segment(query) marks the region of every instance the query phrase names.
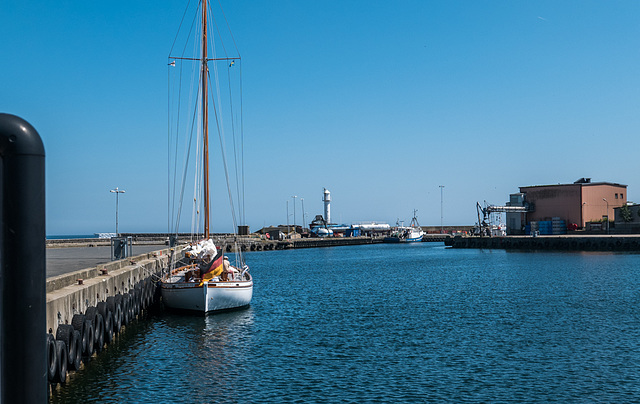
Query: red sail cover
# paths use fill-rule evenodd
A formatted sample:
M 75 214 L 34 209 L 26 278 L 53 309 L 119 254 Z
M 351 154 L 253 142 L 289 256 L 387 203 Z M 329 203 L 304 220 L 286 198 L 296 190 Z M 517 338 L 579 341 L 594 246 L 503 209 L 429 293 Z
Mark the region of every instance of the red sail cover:
M 218 248 L 216 255 L 208 267 L 208 269 L 203 268 L 202 270 L 201 277 L 203 281 L 207 281 L 211 279 L 216 276 L 218 276 L 222 273 L 223 269 L 223 255 L 222 248 Z

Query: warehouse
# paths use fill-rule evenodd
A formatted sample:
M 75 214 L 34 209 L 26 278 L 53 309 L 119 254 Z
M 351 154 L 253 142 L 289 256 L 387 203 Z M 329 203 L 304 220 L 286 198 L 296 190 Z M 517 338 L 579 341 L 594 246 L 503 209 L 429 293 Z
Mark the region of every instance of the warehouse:
M 523 206 L 526 202 L 530 208 L 530 212 L 518 214 L 509 214 L 507 218 L 507 225 L 509 234 L 515 234 L 526 232 L 525 228 L 533 223 L 553 221 L 557 223 L 563 222 L 568 229 L 584 228 L 588 222 L 607 222 L 614 219 L 614 208 L 620 207 L 627 204 L 627 186 L 622 184 L 607 182 L 591 182 L 591 178 L 582 178 L 571 184 L 543 185 L 520 187 L 520 194 L 511 194 L 510 206 Z

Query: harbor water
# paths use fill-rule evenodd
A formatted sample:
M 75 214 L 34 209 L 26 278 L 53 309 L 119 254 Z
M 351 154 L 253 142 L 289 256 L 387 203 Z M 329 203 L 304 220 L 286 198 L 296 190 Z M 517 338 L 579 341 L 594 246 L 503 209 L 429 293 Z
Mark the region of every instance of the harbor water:
M 150 403 L 385 402 L 637 402 L 640 391 L 640 255 L 625 253 L 512 252 L 499 250 L 447 249 L 440 243 L 417 243 L 356 246 L 247 253 L 255 282 L 253 302 L 247 310 L 206 316 L 159 313 L 134 323 L 110 347 L 53 394 L 51 402 Z

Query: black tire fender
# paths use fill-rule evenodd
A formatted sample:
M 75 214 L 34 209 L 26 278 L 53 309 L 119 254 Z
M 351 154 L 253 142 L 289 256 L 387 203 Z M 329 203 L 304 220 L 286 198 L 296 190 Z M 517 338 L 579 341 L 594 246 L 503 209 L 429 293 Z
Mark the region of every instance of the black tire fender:
M 129 300 L 128 294 L 126 294 L 122 296 L 122 307 L 121 305 L 122 311 L 122 325 L 126 325 L 125 326 L 129 323 L 130 319 Z
M 75 330 L 79 331 L 81 337 L 80 341 L 81 355 L 85 351 L 86 347 L 86 343 L 84 326 L 86 318 L 83 314 L 74 314 L 73 318 L 71 323 Z
M 47 347 L 48 369 L 48 380 L 52 383 L 56 375 L 57 367 L 57 359 L 56 344 L 54 336 L 50 333 L 47 333 L 47 342 L 46 340 Z
M 56 374 L 54 378 L 54 382 L 63 384 L 66 383 L 66 377 L 68 361 L 67 351 L 67 347 L 64 341 L 58 340 L 54 343 L 56 344 L 56 361 L 57 367 Z
M 114 333 L 118 334 L 120 330 L 122 325 L 122 315 L 123 317 L 122 309 L 120 304 L 115 305 L 114 320 Z
M 93 354 L 94 350 L 94 330 L 92 322 L 89 320 L 85 320 L 84 329 L 85 327 L 85 332 L 86 344 L 85 349 L 83 352 L 85 357 L 89 357 Z
M 103 316 L 96 312 L 94 335 L 95 352 L 101 352 L 104 346 L 104 335 L 105 331 Z
M 79 370 L 81 365 L 82 359 L 82 347 L 81 343 L 82 337 L 78 330 L 74 330 L 74 337 L 76 344 L 75 356 L 73 360 L 69 359 L 70 365 L 70 369 L 75 370 Z
M 104 322 L 105 323 L 104 340 L 105 343 L 109 344 L 112 342 L 114 335 L 114 327 L 113 316 L 111 311 L 107 311 L 107 316 Z
M 97 305 L 98 313 L 102 316 L 103 320 L 103 330 L 104 336 L 103 340 L 107 343 L 110 343 L 112 339 L 113 327 L 112 315 L 110 311 L 106 302 L 99 302 Z
M 76 331 L 72 325 L 64 324 L 60 324 L 57 329 L 56 334 L 56 340 L 63 341 L 66 345 L 68 351 L 67 352 L 68 366 L 75 360 L 76 353 L 76 349 L 78 344 L 76 339 L 75 331 Z

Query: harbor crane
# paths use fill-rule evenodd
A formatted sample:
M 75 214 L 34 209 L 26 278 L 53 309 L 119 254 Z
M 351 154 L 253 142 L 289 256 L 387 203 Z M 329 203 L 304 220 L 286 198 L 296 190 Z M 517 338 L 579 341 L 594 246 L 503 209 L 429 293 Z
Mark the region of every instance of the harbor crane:
M 493 213 L 525 213 L 534 211 L 534 206 L 526 201 L 523 206 L 503 206 L 491 205 L 486 202 L 484 208 L 478 201 L 476 206 L 478 218 L 478 226 L 476 229 L 476 233 L 482 237 L 485 236 L 490 237 L 494 235 L 493 232 L 495 226 L 491 224 L 490 215 Z

